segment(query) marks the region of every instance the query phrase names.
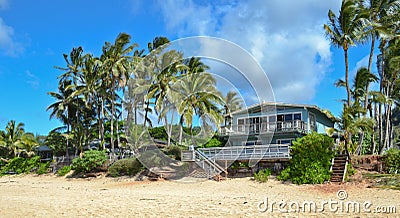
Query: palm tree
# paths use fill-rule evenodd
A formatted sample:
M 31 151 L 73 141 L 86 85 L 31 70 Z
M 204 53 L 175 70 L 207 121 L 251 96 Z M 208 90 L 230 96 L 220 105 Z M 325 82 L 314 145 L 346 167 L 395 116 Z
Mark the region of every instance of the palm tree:
M 22 152 L 26 152 L 24 153 L 29 157 L 33 156 L 35 154 L 34 149 L 35 147 L 39 146 L 39 143 L 35 137 L 35 135 L 31 133 L 24 133 L 22 137 L 21 138 L 21 146 Z
M 360 35 L 362 41 L 366 41 L 371 40 L 371 45 L 369 57 L 368 67 L 368 71 L 372 73 L 372 62 L 376 40 L 381 38 L 385 38 L 388 36 L 393 35 L 391 28 L 396 20 L 400 7 L 400 2 L 397 0 L 359 0 L 359 6 L 364 13 L 368 14 L 368 22 L 365 23 L 364 30 L 363 34 Z M 367 110 L 368 106 L 368 96 L 366 96 L 364 105 L 364 109 Z M 368 93 L 369 87 L 369 82 L 366 85 L 366 93 Z
M 238 93 L 233 91 L 229 91 L 224 98 L 225 105 L 224 106 L 225 111 L 223 112 L 226 114 L 228 114 L 237 110 L 239 110 L 243 108 L 243 104 L 242 100 L 238 97 Z
M 103 52 L 100 58 L 102 65 L 102 71 L 108 75 L 109 89 L 111 96 L 111 117 L 110 115 L 111 123 L 111 143 L 112 155 L 114 155 L 114 120 L 116 116 L 115 100 L 115 96 L 118 90 L 126 86 L 126 81 L 128 80 L 132 62 L 130 54 L 137 45 L 135 44 L 130 44 L 131 36 L 125 33 L 120 33 L 113 44 L 106 42 L 103 48 Z
M 333 11 L 329 10 L 328 15 L 329 20 L 328 24 L 324 24 L 324 27 L 326 34 L 329 38 L 333 46 L 342 48 L 344 52 L 345 68 L 345 85 L 347 93 L 347 105 L 350 106 L 351 104 L 351 92 L 349 84 L 349 77 L 348 50 L 350 46 L 354 46 L 357 41 L 361 29 L 364 21 L 363 19 L 364 13 L 360 13 L 356 6 L 355 1 L 351 0 L 342 0 L 341 8 L 339 12 L 339 16 L 336 16 Z
M 367 89 L 370 83 L 378 81 L 378 77 L 370 72 L 367 68 L 363 67 L 362 67 L 357 70 L 357 71 L 356 75 L 354 79 L 352 93 L 352 97 L 354 100 L 354 104 L 360 106 L 364 103 L 365 104 L 366 103 L 361 101 L 365 98 L 368 98 L 369 94 Z M 367 112 L 366 109 L 365 105 L 363 106 L 364 110 L 361 112 L 365 114 Z
M 25 134 L 24 125 L 23 123 L 18 123 L 18 124 L 13 120 L 11 120 L 7 125 L 5 129 L 5 130 L 0 133 L 1 137 L 0 138 L 0 145 L 1 145 L 7 148 L 12 152 L 14 158 L 18 155 L 18 149 L 22 147 L 23 142 L 22 141 L 24 134 Z
M 392 143 L 392 138 L 391 113 L 393 104 L 396 103 L 396 98 L 398 98 L 399 85 L 400 81 L 400 58 L 399 54 L 400 50 L 400 40 L 397 38 L 393 38 L 385 45 L 381 45 L 381 50 L 383 51 L 378 57 L 378 71 L 380 76 L 381 82 L 380 92 L 382 93 L 384 99 L 383 104 L 379 104 L 379 124 L 379 134 L 380 138 L 379 142 L 379 153 L 381 153 L 386 149 L 390 148 Z M 383 105 L 383 113 L 382 110 L 381 105 Z
M 206 73 L 191 73 L 187 74 L 175 83 L 172 89 L 174 94 L 170 97 L 175 99 L 175 101 L 178 113 L 181 115 L 181 121 L 184 120 L 185 124 L 189 127 L 193 144 L 196 145 L 196 141 L 193 137 L 193 119 L 194 115 L 201 116 L 200 118 L 204 120 L 207 119 L 218 125 L 221 123 L 222 117 L 219 113 L 218 105 L 223 105 L 223 100 L 219 93 L 216 89 L 216 81 L 210 74 Z

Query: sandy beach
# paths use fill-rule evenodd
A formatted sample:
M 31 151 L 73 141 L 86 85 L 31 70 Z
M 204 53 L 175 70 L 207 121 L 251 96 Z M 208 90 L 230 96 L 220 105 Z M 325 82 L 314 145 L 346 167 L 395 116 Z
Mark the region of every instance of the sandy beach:
M 66 178 L 49 175 L 36 176 L 32 175 L 14 175 L 0 177 L 0 217 L 207 217 L 332 217 L 346 217 L 350 215 L 354 217 L 400 217 L 400 191 L 371 188 L 367 188 L 367 183 L 336 185 L 331 184 L 319 185 L 302 185 L 284 184 L 272 178 L 267 183 L 257 183 L 249 178 L 229 179 L 221 182 L 211 181 L 135 181 L 130 178 L 109 178 L 105 177 L 85 179 Z M 321 209 L 322 202 L 340 202 L 331 208 L 326 204 L 323 211 L 319 212 L 301 208 L 296 212 L 287 212 L 291 208 L 296 210 L 296 206 L 311 201 L 316 203 L 317 210 Z M 349 207 L 349 214 L 344 207 L 340 208 L 341 201 L 345 205 L 349 202 L 359 202 L 361 206 L 360 212 L 354 211 Z M 377 208 L 379 206 L 385 206 L 378 209 L 396 209 L 396 213 L 378 213 Z M 287 205 L 280 211 L 277 203 L 271 208 L 271 203 L 284 201 Z M 364 202 L 371 203 L 366 210 L 363 206 Z M 337 194 L 338 190 L 345 190 L 339 198 Z

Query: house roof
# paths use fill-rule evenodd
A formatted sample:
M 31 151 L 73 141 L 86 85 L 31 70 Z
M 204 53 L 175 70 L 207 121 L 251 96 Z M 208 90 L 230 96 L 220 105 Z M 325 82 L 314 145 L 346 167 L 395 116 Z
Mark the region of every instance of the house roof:
M 263 103 L 258 103 L 250 106 L 246 108 L 235 111 L 230 113 L 228 116 L 230 115 L 239 114 L 254 109 L 258 107 L 288 107 L 305 108 L 315 110 L 323 114 L 329 119 L 335 122 L 337 121 L 337 118 L 333 116 L 329 110 L 323 110 L 317 106 L 316 105 L 298 104 L 285 103 L 277 102 L 261 102 Z

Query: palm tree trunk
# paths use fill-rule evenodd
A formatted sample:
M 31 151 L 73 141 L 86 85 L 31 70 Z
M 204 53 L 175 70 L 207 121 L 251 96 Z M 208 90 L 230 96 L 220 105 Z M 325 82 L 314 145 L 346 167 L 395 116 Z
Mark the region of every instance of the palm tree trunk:
M 66 151 L 65 149 L 66 157 L 69 157 L 68 149 L 69 145 L 69 138 L 70 126 L 71 125 L 67 124 L 67 136 L 69 137 L 66 137 L 66 149 L 65 147 Z
M 347 104 L 349 108 L 351 104 L 351 92 L 349 84 L 349 69 L 348 56 L 348 52 L 347 48 L 344 48 L 345 65 L 345 82 L 347 94 Z
M 391 106 L 392 105 L 388 104 L 385 111 L 386 111 L 385 116 L 385 131 L 384 144 L 384 148 L 388 149 L 390 147 L 389 143 L 390 133 L 391 117 L 390 119 L 391 110 Z M 382 150 L 383 152 L 383 149 Z
M 347 106 L 350 107 L 351 103 L 351 93 L 349 83 L 349 73 L 348 54 L 348 49 L 346 45 L 343 48 L 344 52 L 345 64 L 345 82 L 347 94 Z M 351 141 L 351 135 L 347 129 L 346 128 L 347 140 L 345 140 L 345 148 L 346 154 L 350 161 L 350 155 L 348 149 L 349 142 Z
M 375 42 L 375 37 L 372 37 L 371 42 L 371 47 L 369 57 L 368 67 L 368 71 L 371 72 L 372 70 L 372 63 L 374 50 Z M 367 83 L 366 86 L 365 92 L 365 96 L 364 109 L 367 110 L 368 108 L 368 104 L 369 104 L 368 100 L 369 96 L 369 83 Z
M 183 128 L 183 115 L 181 115 L 179 123 L 179 129 L 180 127 L 179 132 L 180 130 L 179 135 L 179 144 L 182 144 Z
M 145 106 L 145 111 L 144 120 L 143 127 L 146 127 L 148 113 L 149 105 L 149 100 L 146 100 L 145 102 L 146 108 Z
M 110 129 L 111 133 L 111 142 L 110 140 L 111 146 L 111 154 L 113 159 L 114 157 L 114 123 L 115 105 L 114 99 L 115 95 L 114 91 L 115 89 L 115 79 L 113 76 L 112 80 L 111 95 L 112 93 L 111 102 L 111 125 Z
M 105 144 L 104 139 L 105 141 L 104 134 L 104 130 L 105 132 L 104 127 L 104 100 L 105 99 L 101 98 L 101 112 L 100 125 L 101 141 L 101 142 L 103 146 L 103 150 L 105 150 Z
M 170 145 L 170 140 L 171 142 L 170 137 L 171 139 L 169 132 L 169 126 L 167 118 L 167 116 L 164 116 L 165 128 L 166 128 L 167 138 L 167 147 L 171 146 Z

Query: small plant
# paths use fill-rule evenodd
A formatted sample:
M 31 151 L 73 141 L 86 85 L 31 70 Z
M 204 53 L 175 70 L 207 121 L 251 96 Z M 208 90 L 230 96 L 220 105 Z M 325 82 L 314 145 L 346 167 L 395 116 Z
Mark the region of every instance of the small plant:
M 393 149 L 389 149 L 385 154 L 383 159 L 384 163 L 387 168 L 388 173 L 393 174 L 400 174 L 400 149 L 391 148 Z
M 348 163 L 347 167 L 346 176 L 345 180 L 348 181 L 350 180 L 348 179 L 356 173 L 356 169 L 353 167 L 351 163 Z
M 259 182 L 263 182 L 261 183 L 268 181 L 268 177 L 272 174 L 272 171 L 269 169 L 266 169 L 262 170 L 258 171 L 260 172 L 254 173 L 254 179 Z
M 91 150 L 87 151 L 85 151 L 82 158 L 77 158 L 73 159 L 71 167 L 71 169 L 75 170 L 76 175 L 77 174 L 82 173 L 88 173 L 94 171 L 98 168 L 100 167 L 106 162 L 107 158 L 105 151 Z
M 71 167 L 69 166 L 65 166 L 61 168 L 56 172 L 56 175 L 60 176 L 64 176 L 70 172 L 71 171 Z
M 131 158 L 127 159 L 124 159 L 116 161 L 116 162 L 109 167 L 108 172 L 109 176 L 113 177 L 126 176 L 131 176 L 135 175 L 142 170 L 143 170 L 143 167 L 141 163 L 135 158 Z

